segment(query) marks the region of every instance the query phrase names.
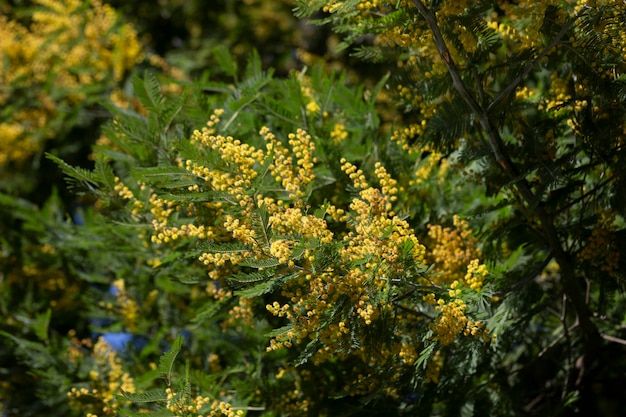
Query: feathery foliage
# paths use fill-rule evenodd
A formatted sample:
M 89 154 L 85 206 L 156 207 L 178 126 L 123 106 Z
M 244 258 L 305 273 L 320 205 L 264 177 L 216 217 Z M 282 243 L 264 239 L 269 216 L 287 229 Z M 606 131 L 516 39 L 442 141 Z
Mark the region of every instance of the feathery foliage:
M 267 54 L 236 52 L 224 43 L 206 55 L 212 66 L 196 81 L 170 79 L 149 71 L 130 77 L 126 87 L 132 98 L 106 105 L 111 116 L 91 156 L 93 167 L 86 170 L 50 151 L 48 157 L 82 198 L 69 222 L 53 200 L 40 208 L 30 202 L 0 194 L 0 211 L 9 218 L 0 235 L 3 248 L 0 310 L 8 319 L 0 325 L 2 372 L 30 370 L 32 378 L 0 387 L 23 402 L 18 388 L 36 380 L 41 404 L 31 412 L 55 409 L 66 415 L 234 416 L 425 415 L 439 416 L 620 415 L 624 362 L 624 171 L 625 99 L 624 10 L 620 1 L 586 2 L 537 1 L 295 0 L 295 15 L 338 33 L 330 38 L 339 50 L 373 62 L 387 74 L 377 82 L 354 78 L 354 72 L 330 69 L 330 64 L 304 67 L 279 75 L 265 65 Z M 294 53 L 306 64 L 313 56 L 300 49 Z

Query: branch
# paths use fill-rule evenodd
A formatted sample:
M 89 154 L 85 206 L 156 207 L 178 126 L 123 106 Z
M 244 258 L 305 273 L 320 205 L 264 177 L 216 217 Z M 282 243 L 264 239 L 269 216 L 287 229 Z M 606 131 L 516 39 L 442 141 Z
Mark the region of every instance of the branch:
M 608 341 L 624 345 L 626 345 L 626 340 L 619 338 L 606 334 L 601 334 L 602 338 Z
M 560 340 L 566 337 L 568 332 L 570 332 L 575 329 L 578 325 L 578 323 L 574 323 L 568 328 L 563 327 L 565 329 L 563 334 L 561 334 L 549 344 L 542 349 L 537 355 L 538 358 L 544 356 L 547 352 L 558 344 Z
M 435 44 L 447 67 L 453 81 L 453 86 L 463 98 L 470 107 L 475 113 L 479 113 L 482 109 L 466 87 L 452 58 L 437 23 L 435 14 L 424 5 L 421 0 L 412 0 L 413 3 L 423 17 L 427 22 L 431 30 Z
M 503 150 L 503 146 L 499 136 L 494 134 L 495 130 L 490 121 L 487 112 L 477 101 L 473 96 L 463 81 L 459 71 L 450 53 L 437 22 L 435 14 L 425 6 L 421 0 L 412 0 L 412 2 L 429 25 L 436 46 L 447 67 L 449 73 L 452 79 L 452 84 L 455 89 L 468 105 L 472 111 L 476 114 L 481 125 L 487 134 L 489 144 L 499 165 L 508 172 L 506 160 Z
M 434 12 L 426 7 L 421 0 L 412 0 L 412 2 L 429 26 L 436 46 L 447 67 L 454 88 L 475 114 L 487 137 L 489 145 L 498 164 L 511 179 L 522 178 L 514 183 L 519 192 L 528 205 L 526 214 L 530 217 L 534 214 L 542 226 L 545 238 L 555 259 L 561 268 L 563 288 L 573 306 L 585 335 L 591 351 L 598 347 L 601 339 L 598 329 L 591 320 L 589 310 L 576 278 L 576 272 L 569 255 L 563 248 L 557 231 L 554 225 L 554 219 L 537 201 L 531 187 L 524 178 L 519 176 L 518 170 L 506 152 L 500 133 L 494 126 L 486 109 L 482 107 L 472 95 L 465 84 L 451 56 L 440 29 Z M 583 12 L 581 10 L 571 22 L 564 26 L 559 34 L 564 33 Z M 543 52 L 544 56 L 550 50 L 546 48 Z M 532 65 L 524 70 L 530 71 Z M 506 88 L 516 88 L 510 86 Z

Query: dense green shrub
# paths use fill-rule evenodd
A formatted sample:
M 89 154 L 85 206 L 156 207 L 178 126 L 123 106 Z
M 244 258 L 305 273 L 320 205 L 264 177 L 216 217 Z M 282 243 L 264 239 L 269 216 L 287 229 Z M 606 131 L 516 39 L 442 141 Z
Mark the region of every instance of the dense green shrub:
M 54 412 L 61 416 L 68 414 L 67 391 L 80 371 L 63 360 L 71 343 L 66 333 L 71 330 L 83 337 L 90 336 L 87 291 L 91 289 L 89 275 L 103 266 L 119 265 L 116 260 L 110 263 L 93 251 L 97 246 L 84 246 L 85 236 L 69 222 L 82 223 L 81 206 L 88 203 L 67 192 L 62 175 L 43 154 L 50 152 L 74 164 L 92 166 L 88 156 L 99 135 L 98 127 L 111 116 L 102 105 L 113 96 L 118 102 L 124 98 L 123 87 L 130 71 L 145 58 L 134 29 L 120 20 L 114 10 L 101 2 L 41 1 L 22 5 L 2 1 L 0 22 L 0 177 L 0 329 L 4 337 L 0 349 L 0 397 L 8 415 L 46 415 Z M 85 235 L 97 234 L 96 229 L 90 229 Z
M 133 88 L 148 113 L 147 117 L 122 109 L 105 133 L 112 145 L 96 150 L 96 170 L 91 173 L 62 165 L 78 187 L 99 190 L 107 216 L 127 224 L 142 224 L 136 244 L 152 248 L 155 256 L 144 259 L 174 279 L 186 268 L 179 280 L 189 283 L 190 302 L 175 307 L 196 325 L 189 329 L 191 361 L 211 357 L 223 367 L 222 385 L 209 386 L 209 404 L 221 409 L 226 403 L 276 414 L 297 413 L 324 413 L 354 405 L 353 396 L 386 399 L 377 406 L 388 407 L 390 401 L 406 402 L 419 386 L 439 379 L 439 343 L 447 349 L 467 350 L 473 360 L 495 340 L 493 331 L 486 327 L 490 291 L 482 287 L 487 271 L 467 223 L 455 218 L 454 229 L 431 226 L 435 251 L 428 255 L 407 221 L 394 212 L 394 207 L 411 207 L 405 187 L 412 187 L 410 167 L 418 161 L 381 136 L 375 102 L 386 78 L 372 91 L 345 87 L 342 77 L 324 75 L 321 67 L 280 80 L 263 71 L 258 55 L 252 55 L 241 82 L 223 83 L 207 82 L 188 85 L 187 93 L 168 99 L 153 76 L 133 80 Z M 182 412 L 185 401 L 200 401 L 182 381 L 179 388 L 175 384 L 129 398 L 159 400 L 173 413 Z M 123 294 L 136 294 L 135 305 L 141 305 L 143 277 L 127 277 Z M 237 74 L 235 62 L 223 48 L 216 57 L 225 73 Z M 392 178 L 371 149 L 379 150 L 407 183 Z M 92 386 L 72 394 L 77 401 L 101 396 L 102 388 Z M 441 181 L 446 174 L 427 165 L 420 170 L 423 180 Z M 124 331 L 139 314 L 117 309 Z M 192 386 L 219 377 L 195 375 Z M 159 329 L 154 327 L 141 334 L 152 340 Z M 424 256 L 439 265 L 437 274 L 429 268 Z M 457 250 L 464 254 L 455 262 L 445 261 Z M 166 287 L 160 297 L 171 297 Z M 422 219 L 436 211 L 434 205 Z M 424 186 L 422 196 L 431 197 Z M 233 359 L 231 349 L 240 352 Z
M 21 225 L 7 223 L 3 249 L 2 311 L 8 319 L 3 327 L 2 373 L 17 375 L 2 385 L 8 414 L 233 416 L 238 415 L 619 415 L 624 369 L 624 172 L 624 11 L 620 2 L 517 2 L 297 0 L 296 15 L 313 16 L 342 35 L 358 57 L 388 68 L 390 73 L 371 86 L 321 65 L 274 76 L 264 63 L 271 47 L 260 54 L 235 48 L 236 36 L 210 52 L 213 65 L 197 82 L 160 80 L 150 73 L 133 77 L 127 91 L 134 97 L 109 107 L 113 116 L 93 152 L 94 169 L 81 169 L 51 154 L 77 194 L 88 200 L 80 227 L 65 221 L 53 197 L 44 208 L 3 195 L 1 208 Z M 238 20 L 221 9 L 236 4 L 225 2 L 213 17 Z M 26 407 L 29 383 L 40 400 Z M 202 16 L 194 12 L 185 23 L 189 32 Z M 159 9 L 182 10 L 182 5 L 161 3 Z

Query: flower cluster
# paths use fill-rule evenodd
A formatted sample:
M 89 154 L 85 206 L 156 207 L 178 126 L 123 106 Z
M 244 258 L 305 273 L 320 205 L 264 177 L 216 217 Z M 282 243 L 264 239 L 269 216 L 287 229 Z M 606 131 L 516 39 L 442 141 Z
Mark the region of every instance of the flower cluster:
M 489 331 L 482 322 L 470 320 L 466 314 L 467 305 L 461 296 L 464 288 L 470 290 L 478 292 L 482 289 L 488 271 L 485 265 L 480 263 L 481 252 L 466 220 L 453 216 L 453 228 L 436 225 L 429 225 L 429 239 L 433 246 L 426 256 L 435 266 L 430 280 L 443 289 L 447 288 L 447 294 L 438 296 L 433 292 L 424 295 L 423 300 L 434 308 L 437 313 L 435 320 L 430 326 L 439 342 L 444 346 L 453 343 L 460 334 L 467 336 L 479 336 L 486 342 L 492 341 L 496 334 L 490 335 Z
M 445 346 L 453 343 L 460 334 L 467 336 L 476 336 L 481 337 L 484 342 L 491 342 L 495 340 L 495 334 L 490 334 L 489 329 L 485 327 L 484 323 L 470 320 L 465 313 L 467 309 L 467 305 L 463 299 L 459 297 L 462 292 L 459 288 L 458 282 L 454 282 L 450 287 L 446 296 L 436 298 L 435 293 L 430 293 L 424 296 L 423 300 L 427 303 L 433 306 L 438 315 L 430 326 L 440 344 Z
M 408 184 L 412 186 L 415 185 L 420 186 L 427 184 L 432 175 L 437 175 L 437 183 L 441 185 L 448 171 L 449 167 L 448 159 L 445 158 L 443 154 L 433 150 L 429 147 L 425 147 L 419 150 L 426 156 L 422 158 L 414 173 L 414 177 Z M 411 148 L 411 152 L 417 152 L 417 148 L 415 147 Z
M 60 101 L 75 105 L 86 99 L 85 86 L 101 84 L 105 90 L 122 81 L 127 72 L 142 59 L 141 47 L 134 29 L 129 25 L 119 24 L 115 11 L 108 5 L 96 0 L 89 2 L 89 7 L 85 9 L 83 2 L 75 0 L 38 0 L 34 2 L 39 7 L 32 13 L 30 26 L 26 27 L 16 20 L 10 20 L 5 16 L 0 16 L 0 55 L 4 56 L 0 70 L 0 85 L 11 87 L 0 91 L 0 106 L 16 106 L 8 119 L 0 122 L 0 167 L 10 161 L 20 162 L 32 156 L 41 146 L 41 142 L 55 137 L 50 129 L 51 121 L 64 115 L 59 110 Z M 27 105 L 21 105 L 21 97 L 11 95 L 11 91 L 21 91 L 22 88 L 38 92 Z
M 235 253 L 204 253 L 200 259 L 206 266 L 221 267 L 228 263 L 235 266 L 240 260 L 253 254 L 259 257 L 271 256 L 286 264 L 293 248 L 293 241 L 275 239 L 271 242 L 263 240 L 257 233 L 266 234 L 255 227 L 259 220 L 259 210 L 263 209 L 269 214 L 268 223 L 275 235 L 291 232 L 300 238 L 320 239 L 323 244 L 330 238 L 324 221 L 302 212 L 301 207 L 289 207 L 281 200 L 259 194 L 253 196 L 249 192 L 255 182 L 265 178 L 258 178 L 261 166 L 267 163 L 267 171 L 275 182 L 279 184 L 287 199 L 298 201 L 306 192 L 307 187 L 314 179 L 313 168 L 316 161 L 314 154 L 315 147 L 309 134 L 301 129 L 287 135 L 287 147 L 267 128 L 261 129 L 260 134 L 265 143 L 266 151 L 244 143 L 230 136 L 222 136 L 215 133 L 222 111 L 216 111 L 202 131 L 195 130 L 190 141 L 202 148 L 211 150 L 219 155 L 219 163 L 209 167 L 197 161 L 187 160 L 184 165 L 188 171 L 205 182 L 204 187 L 189 187 L 190 192 L 207 189 L 224 193 L 224 200 L 205 204 L 204 210 L 210 206 L 214 211 L 215 224 L 187 225 L 177 226 L 168 224 L 168 219 L 178 208 L 154 195 L 150 200 L 154 229 L 152 241 L 158 244 L 184 237 L 195 237 L 209 240 L 222 239 L 233 239 L 247 245 L 252 250 Z M 232 215 L 224 211 L 226 207 L 239 207 Z
M 117 279 L 112 284 L 112 291 L 115 296 L 115 302 L 108 302 L 100 301 L 100 306 L 119 315 L 125 328 L 133 332 L 137 329 L 137 324 L 140 313 L 140 308 L 136 301 L 127 292 L 124 279 Z
M 309 85 L 303 84 L 301 90 L 303 97 L 306 101 L 306 105 L 305 106 L 307 114 L 311 115 L 315 115 L 320 112 L 321 108 L 316 99 L 313 91 Z M 307 78 L 303 76 L 303 80 L 307 81 Z
M 453 228 L 436 225 L 429 225 L 428 236 L 432 246 L 427 254 L 427 260 L 435 264 L 437 273 L 434 277 L 435 282 L 442 285 L 449 285 L 456 281 L 462 282 L 476 290 L 480 290 L 482 281 L 474 277 L 478 267 L 477 262 L 482 256 L 481 252 L 477 245 L 476 238 L 472 236 L 472 231 L 466 221 L 455 215 L 453 219 Z M 476 266 L 472 267 L 471 271 L 467 269 L 472 262 L 476 262 Z M 477 276 L 482 274 L 482 267 Z
M 254 327 L 253 299 L 241 297 L 238 300 L 238 304 L 230 309 L 226 319 L 221 324 L 222 329 L 225 331 L 228 329 L 234 328 L 240 331 L 243 327 L 250 328 Z
M 244 415 L 244 411 L 234 409 L 232 405 L 226 402 L 199 395 L 192 396 L 188 393 L 184 392 L 179 393 L 168 387 L 165 391 L 166 395 L 166 408 L 177 416 L 184 417 L 240 417 Z
M 339 144 L 343 142 L 348 138 L 349 134 L 349 133 L 346 129 L 345 125 L 341 122 L 337 122 L 334 126 L 332 132 L 331 130 L 330 136 L 334 144 Z
M 617 272 L 618 268 L 620 253 L 614 240 L 613 233 L 617 229 L 616 220 L 617 214 L 613 211 L 609 210 L 600 214 L 597 222 L 583 248 L 578 254 L 578 258 L 583 261 L 588 262 L 599 269 L 611 273 Z
M 261 133 L 267 142 L 267 149 L 274 152 L 274 160 L 270 167 L 271 173 L 275 178 L 289 193 L 288 198 L 293 199 L 303 196 L 307 185 L 314 180 L 313 166 L 317 163 L 317 159 L 314 155 L 315 147 L 310 135 L 304 129 L 297 129 L 296 133 L 290 133 L 288 136 L 288 142 L 290 149 L 283 147 L 281 143 L 277 141 L 271 132 L 267 129 L 262 129 Z
M 117 415 L 120 407 L 128 405 L 128 401 L 120 400 L 119 393 L 136 393 L 136 388 L 133 378 L 123 370 L 121 360 L 114 351 L 103 338 L 99 338 L 92 349 L 96 367 L 89 374 L 89 381 L 87 385 L 79 388 L 73 387 L 67 394 L 73 407 L 80 410 L 92 413 L 92 415 L 103 415 L 112 416 Z
M 485 278 L 488 274 L 487 267 L 483 264 L 479 264 L 479 259 L 472 259 L 467 268 L 467 272 L 463 280 L 466 285 L 475 291 L 480 291 L 483 285 Z
M 479 290 L 488 271 L 471 260 L 481 257 L 466 223 L 455 217 L 455 230 L 431 227 L 431 239 L 437 243 L 429 255 L 407 221 L 393 210 L 403 189 L 382 164 L 376 162 L 369 173 L 345 159 L 338 161 L 353 194 L 339 206 L 326 202 L 316 209 L 309 207 L 310 185 L 315 181 L 317 159 L 313 138 L 302 128 L 281 137 L 264 126 L 259 133 L 264 149 L 221 133 L 220 112 L 215 112 L 204 129 L 194 131 L 190 142 L 201 151 L 198 158 L 189 158 L 179 164 L 200 181 L 198 187 L 187 188 L 190 193 L 214 191 L 217 197 L 201 204 L 173 202 L 162 199 L 156 191 L 149 200 L 154 226 L 153 242 L 159 244 L 190 238 L 207 240 L 212 248 L 199 256 L 213 282 L 209 283 L 204 294 L 219 301 L 238 296 L 228 286 L 230 277 L 236 280 L 252 268 L 257 270 L 255 277 L 275 282 L 276 292 L 264 303 L 267 313 L 289 324 L 269 340 L 267 351 L 312 345 L 310 363 L 318 365 L 333 361 L 360 361 L 373 370 L 346 375 L 340 392 L 361 396 L 373 391 L 384 376 L 374 370 L 378 366 L 395 368 L 398 374 L 413 366 L 418 357 L 418 331 L 431 332 L 441 345 L 451 344 L 460 333 L 475 335 L 480 324 L 467 318 L 461 288 L 454 289 L 458 280 L 466 290 Z M 221 326 L 225 330 L 252 323 L 255 303 L 240 295 Z M 452 293 L 444 300 L 424 301 L 412 288 L 433 286 L 450 286 Z M 436 313 L 429 324 L 416 309 L 415 299 L 423 312 L 429 309 Z M 436 275 L 425 277 L 419 275 L 427 270 L 427 262 L 436 263 Z M 299 394 L 285 399 L 286 403 L 306 401 Z M 376 354 L 371 354 L 371 344 L 381 345 Z M 184 219 L 183 213 L 195 218 L 193 225 Z M 448 264 L 451 251 L 457 263 Z M 372 336 L 381 330 L 386 336 Z M 387 395 L 395 395 L 391 386 Z M 127 194 L 121 186 L 117 192 Z
M 424 257 L 424 248 L 419 242 L 406 222 L 394 215 L 391 204 L 397 192 L 397 183 L 380 164 L 376 164 L 374 174 L 382 188 L 369 187 L 364 173 L 343 159 L 342 164 L 344 171 L 352 178 L 354 189 L 361 189 L 351 202 L 349 212 L 342 214 L 337 218 L 346 223 L 347 230 L 340 240 L 342 244 L 337 253 L 337 260 L 323 270 L 317 270 L 315 266 L 324 253 L 309 252 L 302 271 L 283 288 L 282 293 L 290 302 L 286 304 L 273 303 L 267 306 L 268 311 L 291 322 L 294 327 L 270 340 L 269 351 L 301 344 L 312 339 L 319 339 L 323 344 L 312 356 L 313 363 L 320 364 L 329 360 L 344 359 L 355 357 L 371 365 L 398 361 L 398 366 L 409 363 L 410 359 L 407 355 L 401 356 L 396 353 L 410 350 L 410 341 L 399 338 L 389 347 L 382 348 L 376 356 L 367 355 L 365 348 L 373 342 L 367 340 L 367 332 L 357 331 L 360 327 L 376 326 L 381 320 L 403 320 L 391 299 L 400 281 L 410 275 L 410 269 L 422 266 Z M 356 374 L 348 378 L 344 391 L 351 395 L 359 395 L 373 391 L 380 380 L 380 376 L 373 372 L 368 375 Z M 339 209 L 328 205 L 327 212 L 339 213 Z M 336 312 L 336 318 L 329 321 L 332 310 Z M 408 319 L 400 326 L 413 323 Z M 362 346 L 355 349 L 351 345 Z

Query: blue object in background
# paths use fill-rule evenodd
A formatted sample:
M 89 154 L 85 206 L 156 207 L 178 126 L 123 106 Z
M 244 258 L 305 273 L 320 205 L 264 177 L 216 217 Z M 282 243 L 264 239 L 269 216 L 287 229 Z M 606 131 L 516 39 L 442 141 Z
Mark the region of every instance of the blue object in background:
M 109 332 L 101 334 L 101 337 L 117 352 L 124 352 L 128 350 L 129 345 L 138 351 L 144 348 L 148 343 L 148 339 L 145 337 L 125 332 Z
M 103 333 L 102 337 L 115 351 L 120 352 L 125 351 L 128 345 L 133 339 L 133 335 L 129 333 L 121 332 L 116 333 Z

